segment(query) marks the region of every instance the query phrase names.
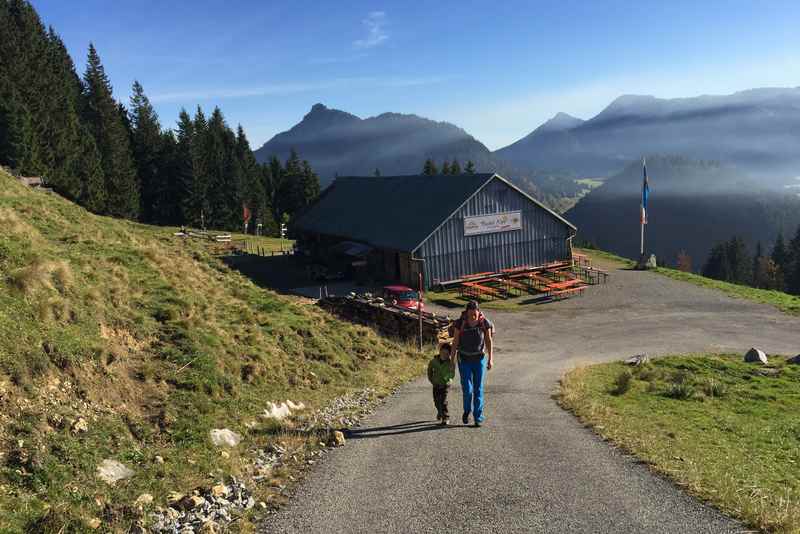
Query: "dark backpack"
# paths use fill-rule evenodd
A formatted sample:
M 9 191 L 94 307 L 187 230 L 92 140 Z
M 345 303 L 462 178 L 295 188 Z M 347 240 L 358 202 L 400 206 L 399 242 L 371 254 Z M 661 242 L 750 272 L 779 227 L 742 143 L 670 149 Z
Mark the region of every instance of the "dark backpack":
M 451 324 L 448 329 L 448 333 L 449 337 L 453 338 L 455 334 L 456 328 L 456 322 L 460 322 L 459 334 L 463 333 L 464 327 L 466 323 L 466 311 L 462 311 L 459 319 Z M 478 320 L 478 324 L 485 330 L 487 330 L 485 323 L 485 317 L 481 311 L 479 311 Z M 494 333 L 494 329 L 492 329 L 492 333 Z

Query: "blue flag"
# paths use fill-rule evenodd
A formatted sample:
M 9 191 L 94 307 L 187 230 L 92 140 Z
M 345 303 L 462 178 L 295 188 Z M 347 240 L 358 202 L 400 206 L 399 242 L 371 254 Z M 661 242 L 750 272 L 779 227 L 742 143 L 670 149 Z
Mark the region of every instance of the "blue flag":
M 643 157 L 643 181 L 642 190 L 641 213 L 641 224 L 647 224 L 648 220 L 647 215 L 647 206 L 649 194 L 649 185 L 646 167 L 646 162 Z

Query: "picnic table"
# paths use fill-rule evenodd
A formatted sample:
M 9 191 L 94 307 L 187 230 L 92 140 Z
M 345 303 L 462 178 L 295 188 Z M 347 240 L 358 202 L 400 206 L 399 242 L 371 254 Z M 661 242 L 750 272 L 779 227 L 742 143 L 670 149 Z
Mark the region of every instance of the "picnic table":
M 492 297 L 499 297 L 501 298 L 505 296 L 503 292 L 499 289 L 473 282 L 462 282 L 459 287 L 461 288 L 462 294 L 479 298 L 485 295 L 488 295 Z

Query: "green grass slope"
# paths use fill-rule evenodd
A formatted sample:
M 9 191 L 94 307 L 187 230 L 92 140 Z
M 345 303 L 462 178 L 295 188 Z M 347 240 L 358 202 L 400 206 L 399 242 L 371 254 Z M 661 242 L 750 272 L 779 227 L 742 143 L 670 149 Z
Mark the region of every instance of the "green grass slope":
M 306 302 L 263 290 L 223 265 L 213 244 L 173 237 L 173 230 L 96 216 L 54 195 L 27 189 L 0 169 L 0 532 L 84 532 L 93 518 L 101 519 L 102 530 L 123 531 L 141 516 L 132 505 L 138 494 L 149 492 L 163 506 L 168 491 L 186 491 L 208 480 L 208 474 L 240 473 L 248 461 L 248 448 L 269 438 L 243 426 L 264 409 L 266 402 L 290 399 L 316 407 L 338 395 L 367 386 L 387 389 L 418 373 L 425 362 L 413 350 L 377 336 L 372 330 L 344 323 Z M 110 487 L 95 476 L 96 467 L 105 458 L 120 460 L 137 474 Z M 227 427 L 245 435 L 245 442 L 228 456 L 210 444 L 209 429 Z M 89 430 L 80 429 L 82 417 Z
M 788 363 L 783 356 L 769 355 L 770 366 L 743 363 L 741 355 L 694 354 L 657 358 L 645 365 L 633 368 L 617 362 L 580 367 L 569 372 L 562 379 L 558 398 L 560 403 L 603 436 L 635 454 L 654 469 L 670 477 L 687 490 L 756 528 L 767 532 L 800 533 L 800 417 L 800 366 Z

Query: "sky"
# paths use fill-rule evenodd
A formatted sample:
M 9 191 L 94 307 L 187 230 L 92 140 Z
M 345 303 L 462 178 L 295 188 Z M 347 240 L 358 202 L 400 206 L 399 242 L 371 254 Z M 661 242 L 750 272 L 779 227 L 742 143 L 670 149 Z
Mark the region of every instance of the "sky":
M 202 0 L 161 2 L 144 0 L 134 2 L 32 0 L 45 24 L 53 26 L 63 39 L 82 74 L 88 45 L 94 42 L 119 99 L 127 103 L 134 79 L 140 82 L 159 113 L 163 127 L 173 127 L 181 109 L 220 107 L 231 127 L 242 124 L 254 148 L 297 123 L 316 102 L 366 118 L 388 111 L 413 114 L 457 124 L 493 150 L 518 140 L 560 111 L 588 120 L 622 94 L 649 94 L 665 98 L 728 93 L 756 87 L 800 87 L 800 2 L 792 1 L 578 1 L 432 1 L 407 2 L 323 1 L 232 1 Z

